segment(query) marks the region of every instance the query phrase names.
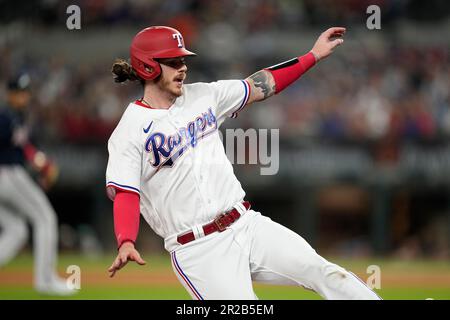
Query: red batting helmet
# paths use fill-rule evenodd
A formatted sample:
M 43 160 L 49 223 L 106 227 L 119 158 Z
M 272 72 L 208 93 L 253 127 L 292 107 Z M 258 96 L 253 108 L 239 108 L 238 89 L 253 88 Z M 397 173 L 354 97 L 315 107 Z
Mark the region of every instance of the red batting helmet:
M 145 80 L 152 80 L 161 74 L 161 68 L 158 62 L 153 59 L 160 58 L 172 58 L 184 56 L 194 56 L 196 54 L 185 49 L 183 38 L 180 32 L 173 28 L 162 26 L 154 26 L 143 29 L 135 36 L 131 44 L 130 51 L 131 64 L 133 68 L 139 76 L 141 78 Z

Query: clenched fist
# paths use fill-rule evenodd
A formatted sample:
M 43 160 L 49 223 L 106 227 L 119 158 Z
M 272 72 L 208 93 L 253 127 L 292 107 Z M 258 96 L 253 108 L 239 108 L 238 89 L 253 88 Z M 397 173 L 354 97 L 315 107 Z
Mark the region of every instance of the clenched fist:
M 45 165 L 39 173 L 39 177 L 38 181 L 41 186 L 45 191 L 49 191 L 57 181 L 59 174 L 59 169 L 57 165 L 52 161 L 47 159 L 47 163 Z

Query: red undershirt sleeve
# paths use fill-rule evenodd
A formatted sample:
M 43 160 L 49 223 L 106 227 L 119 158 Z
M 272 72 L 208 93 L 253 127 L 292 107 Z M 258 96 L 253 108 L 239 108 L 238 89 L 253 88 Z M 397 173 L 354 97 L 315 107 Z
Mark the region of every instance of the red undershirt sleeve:
M 275 93 L 277 94 L 283 90 L 288 86 L 298 79 L 313 66 L 316 64 L 316 59 L 312 52 L 310 52 L 304 55 L 279 64 L 265 69 L 266 70 L 272 73 L 275 83 Z
M 139 195 L 133 192 L 128 192 L 116 190 L 117 194 L 115 195 L 113 208 L 114 218 L 114 227 L 118 248 L 125 242 L 128 241 L 135 243 L 139 231 L 140 213 L 140 202 Z

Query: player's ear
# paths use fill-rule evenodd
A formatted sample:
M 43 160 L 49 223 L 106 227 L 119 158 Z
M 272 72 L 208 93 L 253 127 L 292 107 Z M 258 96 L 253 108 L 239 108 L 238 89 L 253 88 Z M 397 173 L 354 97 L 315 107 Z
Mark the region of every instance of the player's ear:
M 150 73 L 151 73 L 155 70 L 153 68 L 149 66 L 145 66 L 146 71 Z

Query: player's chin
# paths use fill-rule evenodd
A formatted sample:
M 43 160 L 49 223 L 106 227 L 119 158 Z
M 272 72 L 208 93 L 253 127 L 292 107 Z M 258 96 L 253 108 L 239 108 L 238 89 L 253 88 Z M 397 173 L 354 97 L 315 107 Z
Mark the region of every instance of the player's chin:
M 171 90 L 173 94 L 177 97 L 181 96 L 183 93 L 183 89 L 182 91 L 183 84 L 178 84 L 178 83 L 173 86 L 172 86 Z

